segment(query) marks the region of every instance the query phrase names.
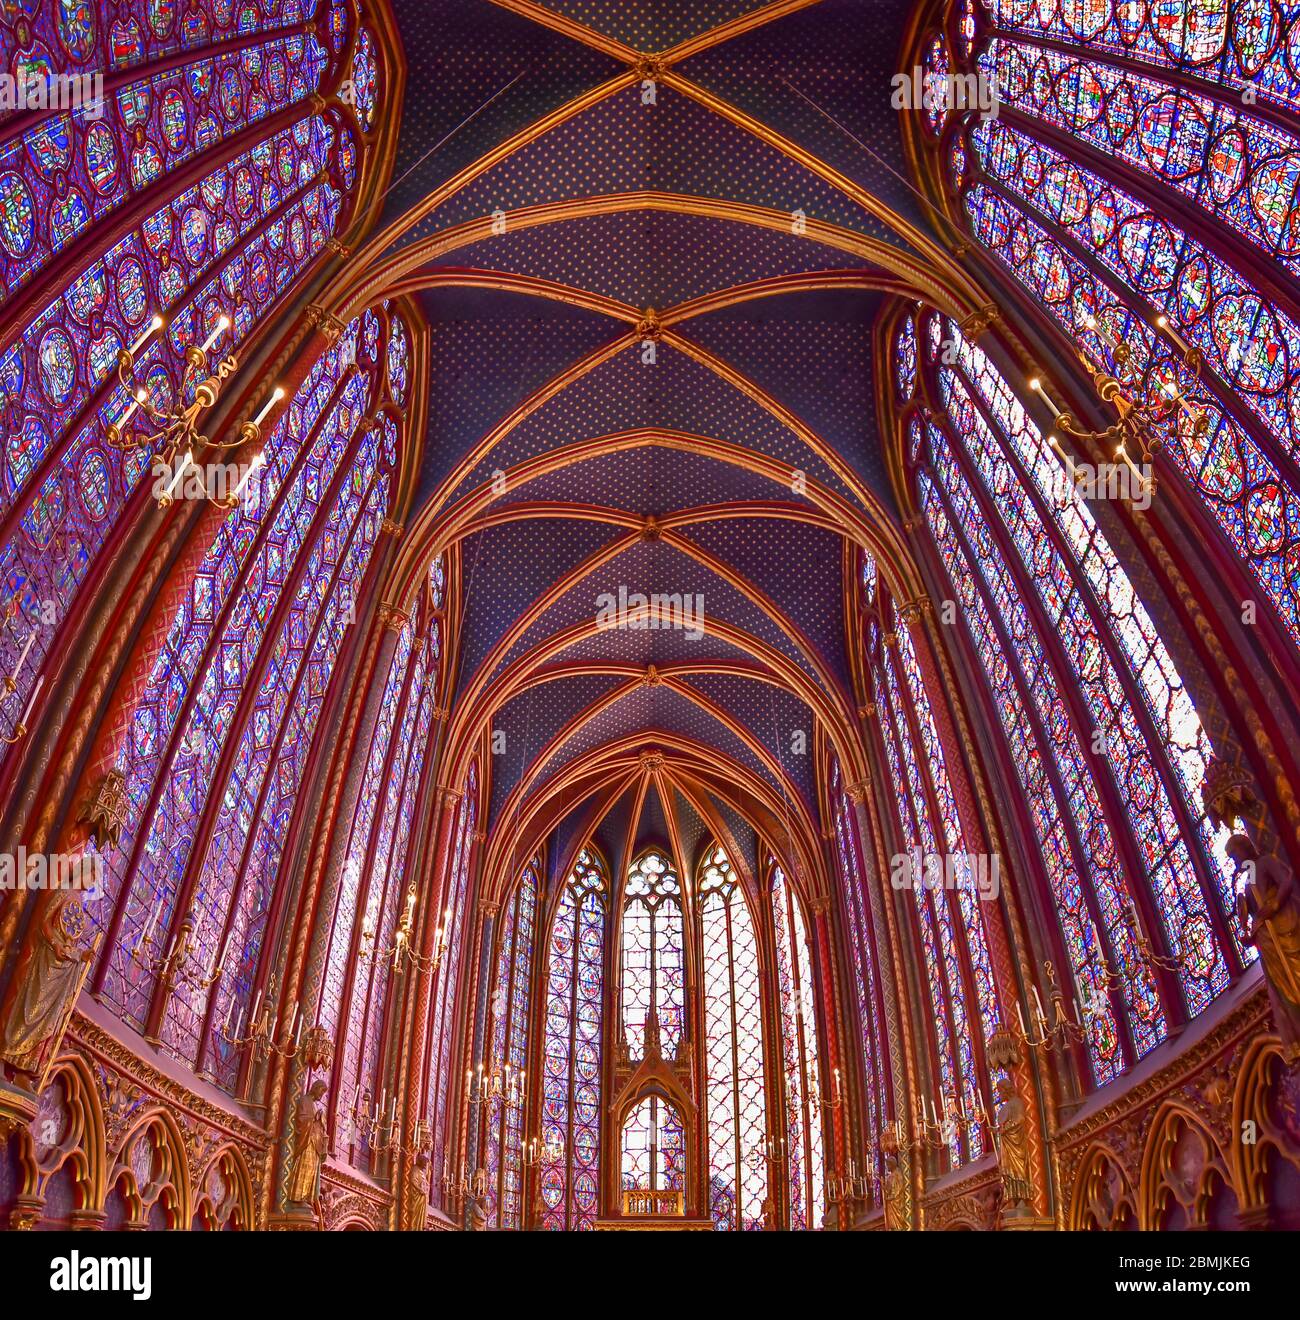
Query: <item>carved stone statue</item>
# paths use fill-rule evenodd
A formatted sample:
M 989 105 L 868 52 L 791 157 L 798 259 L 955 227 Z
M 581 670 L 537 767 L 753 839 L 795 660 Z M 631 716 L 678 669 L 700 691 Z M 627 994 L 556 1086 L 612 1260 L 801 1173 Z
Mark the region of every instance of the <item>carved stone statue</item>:
M 1248 880 L 1238 898 L 1238 917 L 1245 930 L 1244 940 L 1259 950 L 1284 1060 L 1290 1065 L 1300 1061 L 1300 896 L 1293 877 L 1270 859 L 1261 859 L 1249 837 L 1237 833 L 1228 840 L 1225 849 Z
M 14 988 L 0 1032 L 0 1059 L 16 1085 L 36 1092 L 59 1045 L 97 945 L 87 940 L 88 924 L 79 890 L 51 890 L 41 912 L 35 938 L 28 944 L 14 974 Z
M 296 1104 L 288 1200 L 293 1203 L 315 1206 L 319 1198 L 320 1174 L 327 1146 L 327 1130 L 318 1104 L 326 1090 L 326 1081 L 318 1079 L 299 1098 Z
M 1018 1207 L 1029 1207 L 1033 1197 L 1033 1183 L 1029 1149 L 1026 1107 L 1010 1077 L 1002 1077 L 997 1084 L 998 1105 L 995 1116 L 999 1167 L 1002 1181 L 1004 1209 L 1015 1215 Z
M 408 1231 L 424 1231 L 427 1223 L 430 1180 L 430 1156 L 428 1151 L 423 1149 L 418 1152 L 414 1161 L 407 1191 L 407 1223 Z

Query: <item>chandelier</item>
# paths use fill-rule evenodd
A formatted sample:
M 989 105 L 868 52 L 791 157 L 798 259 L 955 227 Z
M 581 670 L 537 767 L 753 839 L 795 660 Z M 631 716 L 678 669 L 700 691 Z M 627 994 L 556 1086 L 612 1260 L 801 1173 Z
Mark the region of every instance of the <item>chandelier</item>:
M 1102 346 L 1102 363 L 1097 366 L 1076 344 L 1076 352 L 1099 398 L 1114 409 L 1117 420 L 1104 430 L 1096 431 L 1081 427 L 1071 413 L 1059 408 L 1036 375 L 1028 381 L 1031 388 L 1042 398 L 1054 417 L 1054 430 L 1078 444 L 1095 445 L 1124 464 L 1137 485 L 1138 496 L 1149 500 L 1157 485 L 1151 462 L 1176 426 L 1179 416 L 1186 417 L 1194 437 L 1203 437 L 1210 423 L 1206 413 L 1192 403 L 1188 393 L 1200 383 L 1203 367 L 1202 354 L 1183 339 L 1163 314 L 1156 317 L 1153 325 L 1178 351 L 1170 358 L 1149 354 L 1140 366 L 1129 342 L 1116 336 L 1093 315 L 1086 316 L 1085 324 Z M 1066 465 L 1076 485 L 1082 478 L 1081 468 L 1063 448 L 1053 433 L 1047 439 Z
M 182 356 L 188 368 L 196 374 L 203 373 L 189 405 L 158 407 L 146 387 L 134 379 L 138 356 L 150 339 L 164 327 L 163 317 L 155 314 L 134 343 L 119 352 L 116 369 L 118 381 L 131 399 L 122 415 L 104 428 L 107 444 L 120 452 L 155 451 L 155 498 L 161 508 L 172 504 L 187 474 L 193 472 L 205 479 L 200 487 L 209 501 L 221 509 L 234 509 L 248 483 L 266 461 L 260 451 L 246 466 L 231 489 L 223 478 L 219 494 L 207 494 L 206 472 L 194 457 L 197 450 L 230 451 L 261 440 L 261 425 L 286 392 L 277 385 L 255 418 L 242 424 L 234 441 L 217 441 L 200 432 L 201 419 L 216 404 L 228 379 L 239 369 L 239 357 L 232 351 L 211 367 L 208 356 L 234 322 L 223 313 L 202 344 L 189 344 Z

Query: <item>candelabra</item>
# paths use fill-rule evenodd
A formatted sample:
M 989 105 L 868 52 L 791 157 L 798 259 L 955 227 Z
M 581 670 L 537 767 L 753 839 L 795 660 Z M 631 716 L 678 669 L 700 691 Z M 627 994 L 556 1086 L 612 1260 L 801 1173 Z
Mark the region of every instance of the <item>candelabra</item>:
M 564 1148 L 557 1134 L 553 1132 L 544 1145 L 536 1135 L 524 1143 L 521 1153 L 522 1161 L 526 1167 L 553 1165 L 559 1162 L 564 1153 Z
M 416 884 L 413 880 L 408 889 L 402 914 L 397 926 L 392 946 L 379 950 L 374 945 L 377 935 L 373 919 L 368 913 L 363 921 L 358 954 L 363 961 L 390 961 L 395 973 L 404 961 L 423 970 L 436 971 L 446 953 L 451 912 L 450 905 L 445 911 L 435 932 L 433 953 L 425 957 L 415 950 L 413 940 L 415 909 L 417 898 Z
M 158 909 L 154 908 L 139 939 L 126 956 L 149 975 L 155 977 L 170 990 L 179 982 L 199 990 L 205 990 L 220 980 L 223 975 L 230 945 L 229 935 L 220 955 L 204 969 L 198 956 L 195 941 L 195 922 L 192 914 L 186 914 L 169 944 L 158 930 Z
M 784 1164 L 788 1158 L 788 1149 L 785 1137 L 778 1133 L 767 1133 L 760 1145 L 752 1147 L 746 1152 L 745 1161 L 749 1166 L 756 1169 L 762 1166 L 774 1166 Z
M 1103 431 L 1092 431 L 1080 426 L 1070 412 L 1059 409 L 1037 377 L 1028 382 L 1053 413 L 1055 430 L 1077 443 L 1096 444 L 1124 463 L 1137 481 L 1139 494 L 1146 499 L 1155 491 L 1156 480 L 1150 466 L 1180 412 L 1187 417 L 1196 438 L 1208 430 L 1208 416 L 1192 404 L 1180 378 L 1186 376 L 1192 389 L 1201 381 L 1203 356 L 1178 334 L 1163 314 L 1154 321 L 1155 329 L 1168 338 L 1178 353 L 1172 360 L 1147 354 L 1144 366 L 1139 364 L 1129 342 L 1114 335 L 1092 315 L 1084 322 L 1103 347 L 1103 361 L 1099 367 L 1076 345 L 1076 351 L 1100 399 L 1114 408 L 1118 419 Z M 1067 464 L 1076 482 L 1080 474 L 1053 434 L 1048 441 Z M 1140 465 L 1134 461 L 1130 446 L 1140 455 Z
M 843 1170 L 827 1175 L 826 1180 L 827 1195 L 829 1199 L 843 1207 L 855 1202 L 864 1202 L 872 1199 L 872 1179 L 866 1171 L 859 1172 L 853 1157 L 850 1155 Z
M 285 394 L 277 385 L 256 417 L 241 426 L 235 441 L 215 441 L 199 431 L 201 418 L 217 403 L 226 382 L 239 368 L 239 358 L 233 351 L 210 369 L 208 355 L 232 324 L 231 317 L 222 314 L 204 342 L 187 346 L 183 356 L 187 367 L 196 374 L 205 373 L 196 385 L 192 404 L 160 408 L 151 400 L 149 391 L 133 379 L 138 356 L 151 337 L 163 328 L 163 319 L 155 314 L 136 341 L 117 355 L 117 378 L 130 399 L 123 415 L 104 429 L 108 445 L 121 451 L 158 450 L 157 460 L 161 468 L 156 497 L 161 508 L 171 504 L 185 475 L 191 468 L 202 471 L 193 455 L 199 448 L 221 450 L 238 448 L 260 440 L 262 422 Z M 248 465 L 233 489 L 218 496 L 207 496 L 216 506 L 227 509 L 235 507 L 248 481 L 265 462 L 259 452 Z M 148 423 L 132 433 L 130 427 L 139 413 Z M 162 486 L 162 477 L 171 474 L 167 484 Z
M 844 1104 L 841 1069 L 837 1066 L 832 1070 L 831 1079 L 831 1090 L 829 1099 L 824 1101 L 825 1107 L 833 1111 L 838 1111 Z
M 304 1033 L 301 1003 L 296 1003 L 285 1025 L 285 1032 L 277 1038 L 278 1014 L 271 1008 L 275 993 L 274 986 L 264 1000 L 260 990 L 255 998 L 246 1031 L 244 1027 L 244 1010 L 235 1016 L 233 995 L 219 1033 L 220 1037 L 237 1050 L 249 1050 L 253 1060 L 260 1063 L 273 1054 L 289 1061 L 300 1056 L 310 1071 L 325 1064 L 332 1055 L 333 1046 L 324 1028 L 318 1022 Z
M 522 1101 L 526 1074 L 524 1070 L 514 1068 L 508 1063 L 496 1066 L 486 1074 L 481 1062 L 477 1067 L 466 1071 L 466 1102 L 472 1105 L 482 1105 L 491 1101 L 503 1101 L 512 1105 Z
M 11 671 L 3 676 L 2 684 L 4 695 L 0 699 L 1 704 L 17 692 L 18 679 L 36 638 L 37 630 L 34 624 L 28 633 L 19 655 Z M 44 682 L 44 675 L 40 675 L 28 696 L 27 702 L 11 736 L 0 734 L 0 741 L 7 745 L 13 745 L 25 737 L 28 731 L 28 721 Z M 15 597 L 5 615 L 6 631 L 18 614 L 18 602 Z

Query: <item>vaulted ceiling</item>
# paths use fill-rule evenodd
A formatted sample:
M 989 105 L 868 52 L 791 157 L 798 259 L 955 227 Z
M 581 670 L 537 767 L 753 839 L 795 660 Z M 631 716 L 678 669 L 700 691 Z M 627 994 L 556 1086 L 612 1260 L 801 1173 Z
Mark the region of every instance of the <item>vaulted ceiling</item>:
M 397 158 L 377 235 L 356 262 L 356 300 L 399 291 L 417 297 L 430 327 L 427 437 L 417 501 L 406 539 L 412 576 L 433 551 L 459 545 L 464 604 L 448 757 L 462 766 L 488 730 L 498 732 L 486 828 L 521 849 L 553 829 L 561 857 L 591 834 L 615 862 L 629 828 L 692 853 L 707 834 L 719 836 L 752 863 L 755 824 L 772 840 L 816 836 L 815 729 L 842 750 L 858 741 L 844 609 L 858 545 L 898 563 L 903 555 L 876 420 L 873 327 L 883 301 L 896 291 L 936 295 L 933 258 L 906 175 L 889 87 L 904 34 L 902 1 L 589 0 L 394 0 L 408 69 Z M 704 636 L 674 630 L 603 631 L 596 626 L 597 597 L 620 590 L 703 596 Z

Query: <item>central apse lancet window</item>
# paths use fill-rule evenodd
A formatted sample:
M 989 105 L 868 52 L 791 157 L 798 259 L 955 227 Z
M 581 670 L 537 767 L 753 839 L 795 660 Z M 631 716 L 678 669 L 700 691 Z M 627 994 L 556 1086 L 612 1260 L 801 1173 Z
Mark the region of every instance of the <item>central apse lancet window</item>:
M 623 899 L 621 952 L 621 1030 L 629 1061 L 636 1062 L 645 1057 L 647 1024 L 656 1019 L 660 1053 L 667 1059 L 675 1058 L 684 1037 L 684 929 L 681 881 L 670 858 L 660 851 L 650 850 L 640 855 L 629 868 Z

